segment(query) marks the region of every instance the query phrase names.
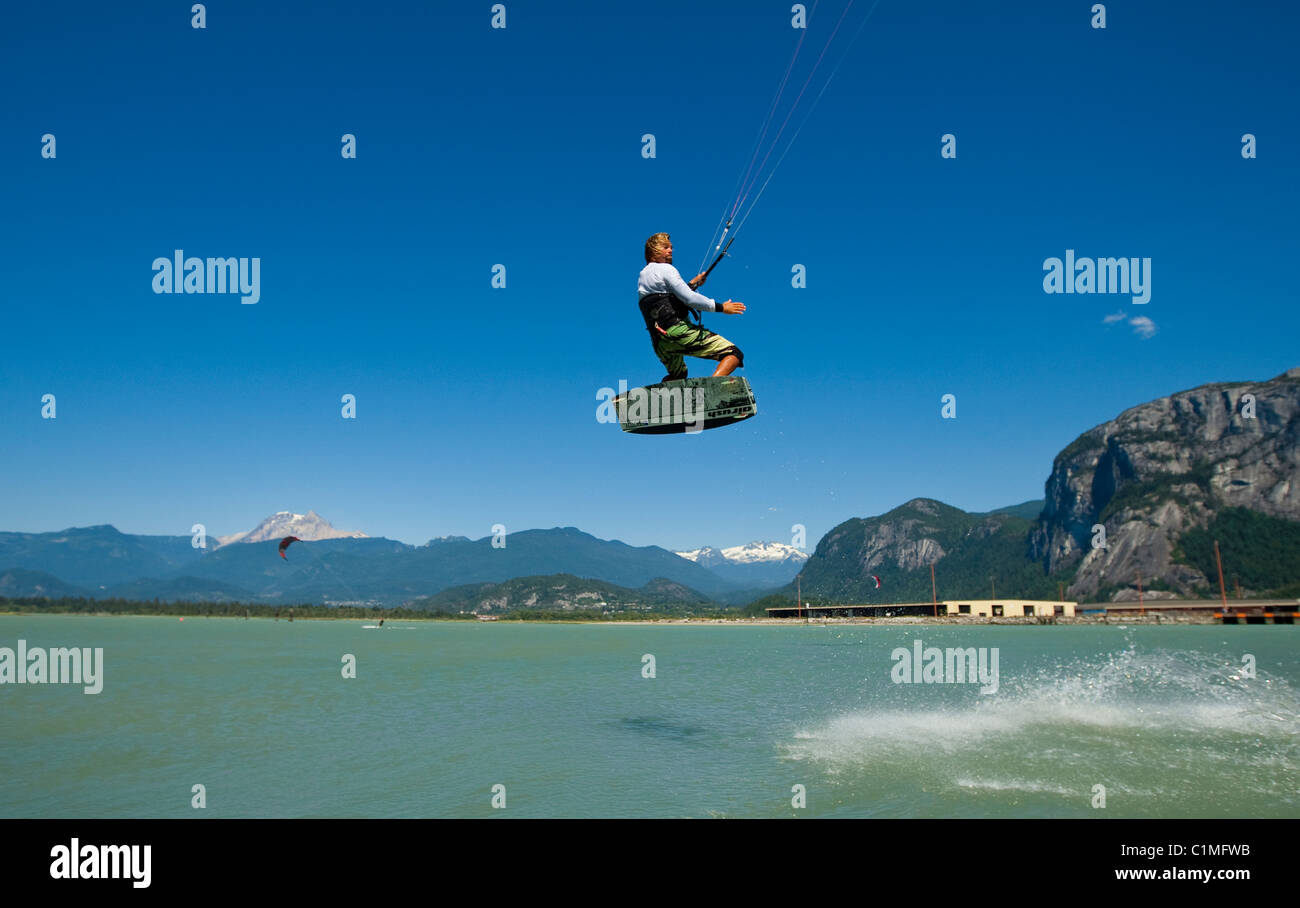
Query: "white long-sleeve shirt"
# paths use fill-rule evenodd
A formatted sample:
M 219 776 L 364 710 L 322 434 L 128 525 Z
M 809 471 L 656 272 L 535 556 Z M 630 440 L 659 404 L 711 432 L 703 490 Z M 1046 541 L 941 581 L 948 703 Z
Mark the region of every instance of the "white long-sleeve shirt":
M 638 283 L 638 299 L 653 293 L 670 293 L 689 307 L 698 311 L 715 312 L 721 311 L 721 305 L 691 289 L 674 266 L 667 263 L 651 263 L 646 265 L 640 273 Z

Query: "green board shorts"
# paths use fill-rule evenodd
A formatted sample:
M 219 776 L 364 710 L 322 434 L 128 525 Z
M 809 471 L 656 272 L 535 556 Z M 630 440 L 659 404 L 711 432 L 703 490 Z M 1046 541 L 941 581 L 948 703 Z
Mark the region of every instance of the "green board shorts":
M 686 379 L 687 369 L 683 357 L 688 356 L 719 361 L 727 355 L 735 355 L 743 367 L 743 355 L 737 347 L 725 338 L 704 328 L 685 322 L 679 322 L 666 329 L 666 334 L 661 334 L 655 329 L 650 329 L 655 353 L 668 371 L 664 381 Z

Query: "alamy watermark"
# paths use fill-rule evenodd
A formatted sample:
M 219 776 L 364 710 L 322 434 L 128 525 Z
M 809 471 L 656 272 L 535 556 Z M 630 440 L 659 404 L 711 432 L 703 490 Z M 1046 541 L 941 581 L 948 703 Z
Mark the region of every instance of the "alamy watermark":
M 1147 304 L 1151 297 L 1152 261 L 1150 257 L 1140 258 L 1102 258 L 1076 257 L 1074 249 L 1067 249 L 1064 260 L 1051 256 L 1043 261 L 1043 290 L 1049 294 L 1109 294 L 1113 293 L 1130 294 L 1133 304 Z
M 152 289 L 157 294 L 183 293 L 194 294 L 223 293 L 241 294 L 241 304 L 256 304 L 260 299 L 260 257 L 214 258 L 185 257 L 182 249 L 176 249 L 172 260 L 161 256 L 153 261 L 152 270 L 156 272 L 152 282 Z
M 905 647 L 897 647 L 890 654 L 895 664 L 891 670 L 891 679 L 895 684 L 908 683 L 977 683 L 981 685 L 980 693 L 986 695 L 995 694 L 999 688 L 999 651 L 998 647 L 964 648 L 950 647 L 945 650 L 937 647 L 924 647 L 922 640 L 915 639 L 911 651 Z
M 151 881 L 151 845 L 81 845 L 78 838 L 72 838 L 69 845 L 55 845 L 50 852 L 52 860 L 49 872 L 52 879 L 130 879 L 134 888 L 149 888 Z
M 0 647 L 0 684 L 83 684 L 85 694 L 100 694 L 103 686 L 103 648 L 54 647 L 48 650 L 38 647 L 28 648 L 26 640 L 19 639 L 16 650 L 8 647 Z
M 701 431 L 706 415 L 704 388 L 667 387 L 662 385 L 629 389 L 627 380 L 619 380 L 618 389 L 603 387 L 597 391 L 596 400 L 600 403 L 596 411 L 596 420 L 601 423 L 623 422 L 636 425 L 685 424 L 688 432 Z

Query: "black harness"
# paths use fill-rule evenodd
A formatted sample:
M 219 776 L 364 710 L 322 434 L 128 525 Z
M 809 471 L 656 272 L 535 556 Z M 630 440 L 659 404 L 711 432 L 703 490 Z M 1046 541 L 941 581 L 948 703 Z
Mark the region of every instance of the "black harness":
M 667 292 L 649 293 L 638 302 L 648 331 L 654 339 L 657 335 L 655 325 L 666 330 L 681 322 L 690 323 L 693 310 L 671 293 Z M 695 312 L 697 327 L 702 327 L 702 318 Z

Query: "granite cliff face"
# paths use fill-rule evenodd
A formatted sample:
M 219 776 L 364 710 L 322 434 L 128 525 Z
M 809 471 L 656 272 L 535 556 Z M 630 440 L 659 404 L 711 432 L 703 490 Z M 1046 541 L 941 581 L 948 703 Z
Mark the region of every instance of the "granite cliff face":
M 1174 559 L 1178 538 L 1189 530 L 1203 527 L 1222 509 L 1240 507 L 1277 517 L 1300 521 L 1300 367 L 1269 381 L 1209 384 L 1131 408 L 1110 421 L 1087 431 L 1057 456 L 1046 486 L 1046 507 L 1030 535 L 1031 554 L 1050 574 L 1076 568 L 1069 594 L 1077 598 L 1118 587 L 1108 598 L 1136 598 L 1137 575 L 1164 588 L 1147 595 L 1184 596 L 1216 579 Z M 1095 546 L 1097 524 L 1105 528 L 1105 547 Z
M 802 592 L 821 599 L 845 602 L 925 602 L 932 598 L 931 564 L 937 568 L 935 581 L 940 597 L 988 595 L 995 588 L 1024 597 L 1031 590 L 1044 596 L 1056 589 L 1039 564 L 1028 556 L 1027 538 L 1032 522 L 1015 513 L 972 514 L 931 499 L 916 498 L 876 518 L 846 520 L 824 536 L 801 573 Z M 878 590 L 872 574 L 883 578 Z
M 950 520 L 962 511 L 929 499 L 915 499 L 878 518 L 850 520 L 836 527 L 819 542 L 814 556 L 816 564 L 810 561 L 805 577 L 815 585 L 827 564 L 836 564 L 840 580 L 857 584 L 866 582 L 872 574 L 888 569 L 911 570 L 937 562 L 947 553 L 937 538 Z
M 939 598 L 1006 596 L 1055 599 L 1062 583 L 1070 597 L 1084 601 L 1137 599 L 1140 574 L 1145 598 L 1217 596 L 1217 577 L 1206 539 L 1219 538 L 1234 549 L 1235 559 L 1225 555 L 1225 574 L 1242 575 L 1245 596 L 1294 585 L 1298 570 L 1273 570 L 1293 562 L 1300 517 L 1300 371 L 1299 367 L 1269 381 L 1211 384 L 1139 405 L 1084 433 L 1055 458 L 1040 513 L 1031 502 L 987 514 L 971 514 L 930 499 L 915 499 L 879 517 L 847 520 L 827 533 L 800 574 L 804 595 L 839 602 L 925 602 L 931 597 L 931 564 Z M 883 578 L 879 591 L 870 575 Z

